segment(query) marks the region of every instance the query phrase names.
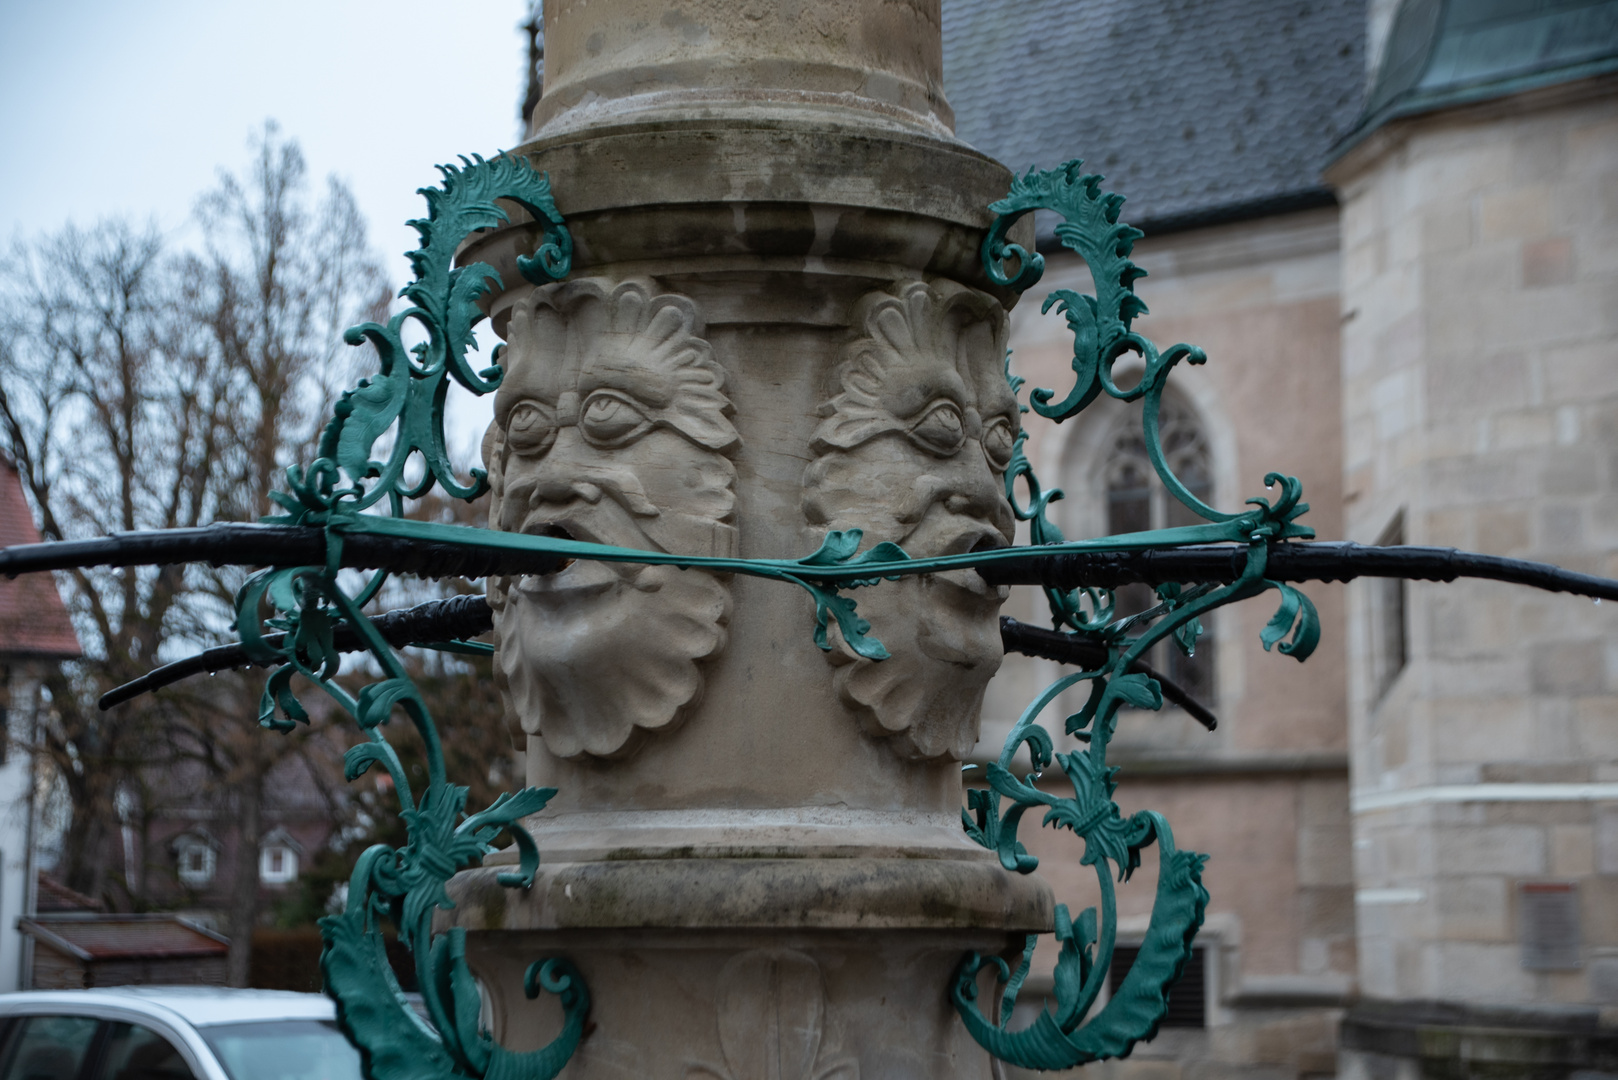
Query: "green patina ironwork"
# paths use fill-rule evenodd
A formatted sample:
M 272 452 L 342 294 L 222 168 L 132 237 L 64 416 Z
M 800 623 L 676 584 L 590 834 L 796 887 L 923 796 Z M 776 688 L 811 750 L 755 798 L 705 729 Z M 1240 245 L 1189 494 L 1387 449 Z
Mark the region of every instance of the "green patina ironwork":
M 366 323 L 344 335 L 349 344 L 372 343 L 380 359 L 380 371 L 343 395 L 322 435 L 314 464 L 288 469 L 289 492 L 274 496 L 286 513 L 271 522 L 325 526 L 328 552 L 325 565 L 266 569 L 248 579 L 236 598 L 237 621 L 244 649 L 255 662 L 275 666 L 262 697 L 260 723 L 285 732 L 308 718 L 292 689 L 294 675 L 309 679 L 350 715 L 369 738 L 345 754 L 345 774 L 350 781 L 379 765 L 392 779 L 409 837 L 404 847 L 372 846 L 355 864 L 344 913 L 322 919 L 322 970 L 344 1031 L 360 1050 L 366 1074 L 374 1080 L 550 1080 L 565 1066 L 582 1037 L 590 999 L 578 971 L 561 956 L 535 961 L 526 972 L 524 990 L 531 999 L 543 991 L 559 996 L 564 1015 L 562 1030 L 549 1045 L 530 1053 L 510 1053 L 479 1027 L 480 993 L 465 961 L 464 929 L 432 933 L 433 911 L 453 906 L 444 886 L 457 870 L 480 864 L 498 835 L 508 832 L 520 852 L 518 870 L 497 877 L 507 887 L 527 887 L 539 866 L 538 849 L 519 821 L 543 808 L 556 790 L 532 788 L 502 795 L 479 813 L 466 814 L 467 788 L 449 783 L 435 722 L 398 656 L 361 611 L 386 580 L 380 571 L 351 593 L 338 577 L 344 525 L 383 501 L 393 515 L 437 485 L 456 498 L 474 499 L 487 488 L 481 469 L 465 484 L 455 476 L 444 447 L 443 410 L 450 379 L 476 394 L 492 392 L 502 379 L 498 365 L 475 373 L 467 361 L 482 295 L 502 279 L 485 263 L 454 267 L 454 253 L 470 233 L 509 221 L 496 199 L 517 203 L 533 215 L 545 238 L 535 255 L 517 260 L 524 277 L 538 284 L 562 278 L 569 270 L 572 242 L 552 199 L 548 179 L 517 159 L 476 160 L 442 168 L 442 189 L 424 189 L 430 214 L 413 222 L 422 242 L 410 256 L 416 278 L 400 294 L 412 304 L 384 324 Z M 396 708 L 406 715 L 424 742 L 429 781 L 418 796 L 382 728 Z M 384 675 L 353 696 L 333 681 L 342 661 L 333 632 L 346 622 Z M 406 1002 L 386 957 L 380 922 L 386 916 L 412 953 L 427 1022 Z M 407 349 L 402 334 L 410 321 L 426 331 L 426 341 Z M 412 457 L 425 466 L 419 480 L 406 478 Z M 265 629 L 286 630 L 284 639 L 272 646 Z M 388 435 L 393 439 L 381 458 L 372 457 Z
M 288 513 L 271 521 L 316 525 L 366 510 L 385 496 L 398 514 L 403 499 L 422 497 L 436 485 L 458 499 L 475 499 L 487 489 L 485 471 L 474 468 L 470 484 L 457 479 L 444 446 L 443 410 L 451 379 L 477 395 L 497 390 L 502 374 L 497 363 L 476 373 L 466 359 L 476 325 L 484 318 L 477 301 L 502 279 L 494 268 L 483 263 L 454 267 L 456 247 L 473 232 L 509 221 L 497 198 L 523 206 L 543 228 L 544 241 L 533 256 L 517 258 L 518 269 L 528 281 L 541 285 L 565 277 L 571 265 L 572 241 L 551 196 L 548 180 L 519 158 L 475 159 L 460 168 L 441 166 L 443 189 L 420 189 L 429 205 L 429 217 L 408 222 L 421 236 L 421 245 L 408 255 L 416 278 L 399 294 L 413 304 L 383 324 L 366 323 L 348 330 L 343 337 L 351 346 L 370 341 L 380 358 L 380 371 L 341 396 L 320 441 L 317 460 L 306 470 L 295 466 L 288 474 L 290 492 L 272 496 Z M 429 339 L 407 349 L 402 334 L 408 322 L 425 329 Z M 405 479 L 406 465 L 417 454 L 426 470 L 416 483 Z M 371 458 L 376 444 L 391 432 L 395 438 L 385 461 Z
M 1017 178 L 1008 197 L 991 206 L 997 217 L 982 248 L 984 267 L 993 280 L 1025 291 L 1040 280 L 1044 259 L 1006 240 L 1012 225 L 1035 209 L 1055 210 L 1065 219 L 1054 231 L 1061 243 L 1084 259 L 1096 287 L 1094 296 L 1059 288 L 1046 297 L 1042 310 L 1059 305 L 1074 336 L 1074 385 L 1060 402 L 1050 389 L 1031 393 L 1033 411 L 1057 421 L 1071 418 L 1103 394 L 1122 401 L 1142 400 L 1147 453 L 1165 488 L 1197 515 L 1248 546 L 1244 571 L 1230 585 L 1159 586 L 1156 607 L 1118 620 L 1110 591 L 1045 589 L 1055 624 L 1106 647 L 1107 664 L 1065 676 L 1046 689 L 1025 711 L 986 774 L 988 787 L 970 790 L 963 820 L 971 838 L 996 852 L 1006 869 L 1027 874 L 1038 864 L 1017 837 L 1025 813 L 1043 807 L 1042 825 L 1069 829 L 1085 840 L 1081 863 L 1095 868 L 1102 904 L 1073 919 L 1065 904 L 1055 911 L 1054 1009 L 1047 1004 L 1032 1024 L 1014 1032 L 1008 1026 L 1040 936 L 1030 936 L 1016 971 L 1002 958 L 970 954 L 958 970 L 950 995 L 973 1037 L 996 1057 L 1025 1068 L 1050 1070 L 1129 1054 L 1136 1041 L 1152 1038 L 1167 1010 L 1168 994 L 1188 959 L 1209 897 L 1199 878 L 1206 856 L 1177 849 L 1167 820 L 1148 810 L 1124 818 L 1113 798 L 1117 768 L 1107 765 L 1107 751 L 1122 708 L 1159 710 L 1163 701 L 1158 683 L 1128 667 L 1166 637 L 1190 656 L 1201 632 L 1201 614 L 1275 588 L 1282 595 L 1279 609 L 1261 633 L 1262 643 L 1303 661 L 1319 641 L 1319 624 L 1312 602 L 1295 588 L 1263 576 L 1270 543 L 1314 534 L 1294 520 L 1308 509 L 1295 477 L 1267 474 L 1265 486 L 1281 488 L 1278 500 L 1249 499 L 1250 510 L 1223 514 L 1196 498 L 1168 467 L 1157 421 L 1167 377 L 1178 362 L 1204 363 L 1204 352 L 1182 343 L 1162 352 L 1130 324 L 1147 310 L 1132 289 L 1144 272 L 1129 259 L 1134 241 L 1144 234 L 1117 220 L 1123 198 L 1100 190 L 1101 178 L 1073 163 Z M 1115 874 L 1123 882 L 1139 867 L 1143 848 L 1158 847 L 1158 881 L 1151 919 L 1140 953 L 1120 987 L 1094 1017 L 1090 1016 L 1111 962 L 1116 936 Z M 1022 436 L 1006 476 L 1007 492 L 1019 519 L 1029 522 L 1033 543 L 1067 546 L 1045 512 L 1062 492 L 1041 488 L 1023 451 Z M 1085 748 L 1060 754 L 1038 717 L 1069 688 L 1089 682 L 1088 700 L 1063 726 Z M 979 972 L 990 965 L 1004 986 L 993 1020 L 977 1004 Z M 1128 352 L 1144 361 L 1139 381 L 1125 390 L 1113 380 L 1113 365 Z M 1154 547 L 1191 543 L 1198 526 L 1137 535 Z M 1047 791 L 1037 781 L 1054 759 L 1073 789 L 1071 797 Z M 1014 756 L 1026 746 L 1034 771 L 1021 780 L 1011 771 Z M 1137 538 L 1112 537 L 1089 543 L 1118 547 Z M 1020 503 L 1015 486 L 1021 480 L 1029 498 Z M 1005 272 L 1006 260 L 1017 263 L 1015 276 Z M 1007 371 L 1014 391 L 1023 383 Z
M 292 684 L 301 675 L 351 714 L 368 738 L 345 755 L 349 780 L 379 765 L 392 777 L 409 837 L 405 847 L 373 847 L 356 863 L 345 913 L 322 920 L 323 969 L 343 1025 L 375 1080 L 449 1078 L 539 1080 L 557 1075 L 581 1040 L 590 999 L 579 974 L 564 957 L 535 961 L 524 980 L 526 994 L 554 993 L 564 1008 L 563 1030 L 546 1048 L 525 1054 L 507 1052 L 478 1027 L 479 994 L 466 964 L 464 930 L 432 934 L 433 910 L 453 906 L 444 886 L 456 871 L 479 863 L 499 834 L 510 833 L 519 854 L 518 869 L 497 879 L 510 888 L 531 884 L 540 857 L 520 819 L 540 811 L 556 791 L 528 787 L 468 816 L 466 788 L 448 783 L 435 724 L 401 660 L 361 611 L 386 579 L 380 571 L 350 591 L 338 579 L 345 538 L 363 534 L 575 559 L 675 565 L 765 578 L 803 587 L 814 599 L 814 641 L 825 650 L 832 620 L 851 647 L 873 660 L 889 655 L 848 592 L 890 579 L 1022 558 L 1027 548 L 914 559 L 890 542 L 860 552 L 860 530 L 830 531 L 814 554 L 794 560 L 686 556 L 405 519 L 404 504 L 439 486 L 456 498 L 475 499 L 487 488 L 481 469 L 462 483 L 444 452 L 443 409 L 451 380 L 478 395 L 499 387 L 499 362 L 477 372 L 466 362 L 481 298 L 501 277 L 485 263 L 454 267 L 453 254 L 469 233 L 508 221 L 496 199 L 526 207 L 543 231 L 544 244 L 518 267 L 535 284 L 561 279 L 568 272 L 572 245 L 543 177 L 519 160 L 502 158 L 445 168 L 442 190 L 427 190 L 429 217 L 413 223 L 423 242 L 411 257 L 417 279 L 401 293 L 413 305 L 388 321 L 352 328 L 345 340 L 376 347 L 381 370 L 341 397 L 312 465 L 290 469 L 277 523 L 324 527 L 328 554 L 324 564 L 269 569 L 251 577 L 236 599 L 242 645 L 253 661 L 274 666 L 262 698 L 261 723 L 285 732 L 308 718 Z M 1016 837 L 1025 812 L 1043 806 L 1043 824 L 1071 829 L 1086 840 L 1081 862 L 1096 868 L 1103 904 L 1074 918 L 1057 907 L 1056 1006 L 1023 1031 L 1006 1027 L 1038 937 L 1030 938 L 1020 968 L 975 954 L 965 959 L 949 992 L 972 1035 L 998 1058 L 1044 1070 L 1120 1055 L 1155 1032 L 1208 902 L 1199 875 L 1205 856 L 1176 849 L 1167 821 L 1152 812 L 1121 816 L 1106 754 L 1121 708 L 1160 708 L 1160 686 L 1128 667 L 1166 636 L 1191 653 L 1207 610 L 1273 589 L 1282 594 L 1279 610 L 1261 634 L 1264 645 L 1304 660 L 1319 638 L 1314 608 L 1301 592 L 1263 576 L 1270 543 L 1314 534 L 1294 520 L 1306 510 L 1297 479 L 1272 472 L 1265 484 L 1281 488 L 1276 502 L 1253 498 L 1242 512 L 1222 513 L 1196 499 L 1167 467 L 1156 419 L 1168 374 L 1179 361 L 1204 362 L 1202 351 L 1181 344 L 1161 353 L 1129 325 L 1144 309 L 1131 286 L 1144 273 L 1128 259 L 1137 231 L 1116 221 L 1120 200 L 1073 164 L 1017 179 L 983 247 L 989 276 L 1023 290 L 1038 281 L 1043 259 L 1005 241 L 1012 223 L 1035 208 L 1055 209 L 1067 218 L 1056 234 L 1090 266 L 1098 294 L 1053 291 L 1074 333 L 1074 387 L 1059 404 L 1048 389 L 1031 394 L 1034 410 L 1059 422 L 1102 395 L 1143 403 L 1149 457 L 1168 490 L 1204 520 L 1198 525 L 1069 542 L 1045 515 L 1061 492 L 1041 488 L 1017 439 L 1006 494 L 1043 553 L 1118 551 L 1213 543 L 1246 545 L 1245 570 L 1229 585 L 1160 586 L 1155 608 L 1120 620 L 1108 591 L 1046 589 L 1056 626 L 1105 647 L 1107 664 L 1059 679 L 1028 707 L 987 774 L 988 788 L 970 791 L 966 830 L 1013 871 L 1029 873 L 1037 863 Z M 1144 949 L 1119 992 L 1086 1024 L 1109 964 L 1115 936 L 1114 873 L 1126 880 L 1153 843 L 1159 851 L 1158 892 Z M 386 916 L 412 951 L 429 1021 L 420 1020 L 404 1001 L 383 952 L 379 921 Z M 429 783 L 417 797 L 382 729 L 395 710 L 401 710 L 425 741 Z M 334 681 L 341 660 L 334 633 L 346 623 L 383 673 L 353 696 Z M 1085 749 L 1060 754 L 1038 717 L 1069 688 L 1088 681 L 1089 700 L 1064 726 Z M 997 1022 L 976 1005 L 978 973 L 991 964 L 1005 983 Z M 1126 390 L 1113 382 L 1112 366 L 1127 351 L 1145 359 L 1141 380 Z M 1041 789 L 1038 774 L 1054 760 L 1074 788 L 1071 798 Z M 1020 780 L 1010 771 L 1014 757 L 1026 745 L 1035 773 Z M 427 332 L 427 341 L 406 349 L 402 331 L 412 319 Z M 475 642 L 444 642 L 441 649 L 487 651 Z M 1020 262 L 1015 278 L 1003 272 L 1007 258 Z M 423 465 L 418 479 L 407 474 L 412 457 Z

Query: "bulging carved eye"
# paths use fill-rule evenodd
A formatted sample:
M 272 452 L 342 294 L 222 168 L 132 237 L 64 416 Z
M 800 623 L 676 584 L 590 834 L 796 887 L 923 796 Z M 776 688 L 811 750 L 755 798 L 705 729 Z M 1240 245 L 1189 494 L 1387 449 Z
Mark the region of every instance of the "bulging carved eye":
M 555 440 L 556 429 L 545 410 L 535 402 L 523 401 L 514 406 L 507 415 L 505 426 L 505 442 L 515 452 L 528 455 L 544 454 Z
M 925 450 L 940 457 L 952 456 L 959 451 L 965 440 L 965 424 L 959 408 L 953 402 L 941 401 L 932 405 L 917 423 L 913 425 L 908 434 L 912 441 Z
M 1004 472 L 1009 466 L 1014 452 L 1015 442 L 1011 423 L 1006 417 L 998 417 L 990 420 L 985 426 L 982 442 L 984 453 L 992 468 L 997 472 Z
M 581 409 L 580 430 L 589 443 L 602 447 L 613 447 L 625 445 L 638 437 L 651 427 L 651 420 L 630 400 L 616 393 L 598 391 L 588 398 Z

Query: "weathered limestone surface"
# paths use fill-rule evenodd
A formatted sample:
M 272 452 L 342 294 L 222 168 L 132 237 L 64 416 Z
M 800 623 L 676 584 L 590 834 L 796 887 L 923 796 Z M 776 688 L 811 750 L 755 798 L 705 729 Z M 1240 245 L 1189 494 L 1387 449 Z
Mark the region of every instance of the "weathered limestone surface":
M 828 0 L 810 5 L 751 0 L 690 0 L 675 5 L 663 0 L 571 0 L 546 7 L 546 91 L 531 120 L 540 135 L 619 121 L 626 114 L 719 113 L 763 108 L 824 111 L 840 125 L 855 111 L 862 126 L 889 124 L 926 129 L 945 137 L 952 131 L 953 115 L 943 95 L 939 4 L 925 0 L 873 3 L 868 0 Z
M 1008 295 L 982 278 L 976 251 L 1008 173 L 951 137 L 939 79 L 938 2 L 789 4 L 601 0 L 546 5 L 547 87 L 522 152 L 548 174 L 576 244 L 572 279 L 546 288 L 514 288 L 490 302 L 508 370 L 484 449 L 494 489 L 491 525 L 684 553 L 799 558 L 814 551 L 830 528 L 856 528 L 924 555 L 1009 543 L 1012 524 L 1001 481 L 1019 418 L 1002 377 Z M 496 887 L 492 867 L 458 876 L 453 920 L 469 929 L 468 958 L 490 991 L 496 1031 L 509 1046 L 539 1045 L 555 1031 L 554 1003 L 522 998 L 520 972 L 532 959 L 562 951 L 579 965 L 594 997 L 593 1028 L 565 1076 L 987 1077 L 989 1067 L 945 997 L 951 972 L 969 950 L 1003 951 L 1051 923 L 1051 896 L 1040 879 L 1009 874 L 960 830 L 960 760 L 977 740 L 979 703 L 1002 658 L 996 619 L 1003 596 L 973 575 L 944 575 L 855 594 L 892 660 L 860 658 L 833 632 L 828 653 L 813 644 L 813 602 L 794 587 L 696 571 L 577 563 L 550 577 L 492 581 L 501 686 L 512 722 L 526 736 L 529 781 L 561 792 L 530 825 L 544 857 L 538 881 L 524 894 Z M 512 260 L 535 245 L 534 227 L 519 217 L 466 249 L 519 282 Z

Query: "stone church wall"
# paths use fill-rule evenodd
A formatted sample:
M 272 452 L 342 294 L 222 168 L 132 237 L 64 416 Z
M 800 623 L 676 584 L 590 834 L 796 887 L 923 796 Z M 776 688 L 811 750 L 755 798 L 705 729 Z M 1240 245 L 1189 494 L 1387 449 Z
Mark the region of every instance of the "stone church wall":
M 1374 543 L 1401 520 L 1405 542 L 1455 546 L 1611 576 L 1618 572 L 1618 109 L 1611 83 L 1566 86 L 1379 131 L 1334 168 L 1343 196 L 1343 377 L 1347 538 Z M 1583 600 L 1476 582 L 1409 586 L 1405 598 L 1408 664 L 1390 680 L 1373 584 L 1350 589 L 1350 696 L 1362 992 L 1370 997 L 1501 1003 L 1618 1003 L 1618 612 Z M 1560 958 L 1535 953 L 1545 934 L 1572 950 Z M 1545 904 L 1564 906 L 1560 927 L 1546 922 Z M 1561 889 L 1572 898 L 1536 898 Z

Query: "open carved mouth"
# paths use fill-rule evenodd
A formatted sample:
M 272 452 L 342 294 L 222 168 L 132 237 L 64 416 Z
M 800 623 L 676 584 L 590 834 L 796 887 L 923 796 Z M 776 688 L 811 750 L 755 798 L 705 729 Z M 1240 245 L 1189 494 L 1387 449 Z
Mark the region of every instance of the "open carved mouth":
M 539 536 L 568 540 L 578 539 L 565 527 L 555 523 L 546 524 L 538 533 Z M 562 560 L 551 574 L 561 573 L 574 564 L 575 560 L 570 557 Z
M 1009 546 L 1002 535 L 987 526 L 980 525 L 963 531 L 950 541 L 939 554 L 943 555 L 974 554 L 997 550 Z M 926 576 L 935 581 L 949 585 L 983 599 L 998 603 L 1004 599 L 1004 590 L 991 586 L 973 567 L 939 572 Z
M 557 569 L 545 574 L 526 574 L 516 582 L 516 591 L 531 598 L 574 598 L 580 595 L 603 592 L 621 580 L 622 570 L 613 564 L 593 560 L 568 558 L 559 563 Z M 536 516 L 524 523 L 522 531 L 530 535 L 592 543 L 603 542 L 573 519 L 558 520 Z
M 1000 549 L 1008 546 L 1003 536 L 987 525 L 974 524 L 961 530 L 937 551 L 938 555 L 976 554 Z

